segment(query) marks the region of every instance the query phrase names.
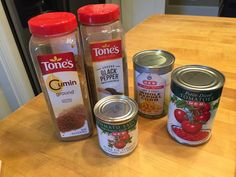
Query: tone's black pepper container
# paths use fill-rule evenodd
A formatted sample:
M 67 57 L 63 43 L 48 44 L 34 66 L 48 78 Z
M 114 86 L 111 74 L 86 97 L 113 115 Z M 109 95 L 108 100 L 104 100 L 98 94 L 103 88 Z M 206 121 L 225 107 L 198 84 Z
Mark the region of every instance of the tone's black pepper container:
M 63 12 L 55 12 L 53 13 L 48 13 L 39 15 L 30 19 L 28 23 L 32 35 L 29 46 L 32 59 L 37 72 L 38 77 L 54 124 L 55 126 L 57 135 L 59 139 L 64 141 L 77 140 L 88 137 L 92 134 L 92 113 L 88 93 L 83 61 L 81 57 L 81 51 L 78 52 L 77 30 L 77 26 L 76 16 L 71 13 Z
M 128 95 L 127 67 L 127 63 L 126 58 L 124 47 L 124 36 L 122 27 L 120 21 L 120 10 L 118 5 L 114 4 L 98 4 L 94 5 L 90 5 L 84 6 L 78 9 L 78 18 L 79 20 L 85 58 L 85 64 L 90 89 L 91 98 L 93 106 L 99 100 L 104 97 L 111 95 Z

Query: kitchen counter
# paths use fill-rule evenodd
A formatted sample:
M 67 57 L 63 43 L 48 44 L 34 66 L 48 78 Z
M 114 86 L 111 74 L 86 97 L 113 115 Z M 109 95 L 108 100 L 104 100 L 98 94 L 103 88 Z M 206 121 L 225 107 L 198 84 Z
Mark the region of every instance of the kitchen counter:
M 176 58 L 175 67 L 188 64 L 198 64 L 210 66 L 222 72 L 226 76 L 226 81 L 218 110 L 213 127 L 212 136 L 208 143 L 195 147 L 191 147 L 180 144 L 171 139 L 166 129 L 167 120 L 167 116 L 154 120 L 139 118 L 139 144 L 135 151 L 127 156 L 118 158 L 110 157 L 105 154 L 100 150 L 96 133 L 89 138 L 81 141 L 71 142 L 61 142 L 56 138 L 48 110 L 44 98 L 42 94 L 36 97 L 13 113 L 7 118 L 0 122 L 0 160 L 2 160 L 3 176 L 8 177 L 112 177 L 149 177 L 154 176 L 165 177 L 169 176 L 190 177 L 232 177 L 236 176 L 236 69 L 236 19 L 230 18 L 165 15 L 156 15 L 149 18 L 128 32 L 126 36 L 126 44 L 129 69 L 130 96 L 133 97 L 133 77 L 132 56 L 137 52 L 147 49 L 161 49 L 166 50 L 174 54 Z

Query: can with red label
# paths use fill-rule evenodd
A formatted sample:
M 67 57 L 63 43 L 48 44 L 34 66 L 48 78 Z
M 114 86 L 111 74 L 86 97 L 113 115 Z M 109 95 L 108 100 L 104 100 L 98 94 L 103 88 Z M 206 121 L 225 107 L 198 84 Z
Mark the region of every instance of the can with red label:
M 114 4 L 94 4 L 84 6 L 78 9 L 78 17 L 80 24 L 80 30 L 82 38 L 84 54 L 85 56 L 85 63 L 87 76 L 90 89 L 91 101 L 94 106 L 97 101 L 107 96 L 112 95 L 128 95 L 127 63 L 126 58 L 124 47 L 124 36 L 123 31 L 120 20 L 120 10 L 118 5 Z
M 103 151 L 109 155 L 116 156 L 121 156 L 129 154 L 137 147 L 138 141 L 138 118 L 137 114 L 138 110 L 136 102 L 132 99 L 126 96 L 122 95 L 111 95 L 113 96 L 108 96 L 100 100 L 95 104 L 94 108 L 94 112 L 96 119 L 97 130 L 99 142 L 100 146 Z
M 206 142 L 210 139 L 212 127 L 220 100 L 221 95 L 225 79 L 224 75 L 218 71 L 210 67 L 198 65 L 187 65 L 175 69 L 171 76 L 171 100 L 169 105 L 168 120 L 167 128 L 169 133 L 174 139 L 180 143 L 189 145 L 193 146 L 202 144 Z
M 174 55 L 166 51 L 160 50 L 146 50 L 138 53 L 134 55 L 133 59 L 134 71 L 134 75 L 135 99 L 138 104 L 139 110 L 139 114 L 144 117 L 149 118 L 158 118 L 162 117 L 166 114 L 168 106 L 169 100 L 169 94 L 170 78 L 171 72 L 173 68 L 175 59 Z
M 51 13 L 47 13 L 39 15 L 30 19 L 28 23 L 32 36 L 29 44 L 31 57 L 34 64 L 41 87 L 44 93 L 47 104 L 59 139 L 64 141 L 77 140 L 88 137 L 92 134 L 93 128 L 92 124 L 93 117 L 91 109 L 83 61 L 80 50 L 78 53 L 77 26 L 76 16 L 71 13 L 63 12 L 55 12 Z

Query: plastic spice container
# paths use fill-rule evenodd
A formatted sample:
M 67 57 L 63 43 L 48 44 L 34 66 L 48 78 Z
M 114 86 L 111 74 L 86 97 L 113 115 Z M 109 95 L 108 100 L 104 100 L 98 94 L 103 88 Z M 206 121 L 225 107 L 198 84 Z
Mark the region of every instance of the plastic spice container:
M 98 4 L 94 5 L 90 5 L 84 6 L 78 9 L 78 17 L 80 24 L 81 34 L 83 43 L 87 76 L 90 88 L 90 93 L 92 97 L 92 103 L 94 106 L 97 101 L 106 96 L 113 95 L 128 95 L 127 64 L 125 52 L 123 31 L 119 18 L 120 18 L 120 13 L 119 6 L 115 4 Z
M 123 95 L 111 95 L 113 96 L 108 96 L 102 99 L 97 102 L 94 108 L 94 113 L 96 117 L 97 128 L 99 141 L 100 146 L 103 151 L 109 155 L 116 156 L 121 156 L 126 155 L 132 152 L 136 147 L 138 143 L 138 127 L 137 123 L 138 115 L 137 117 L 138 108 L 136 102 L 128 97 Z
M 170 92 L 170 78 L 172 69 L 173 69 L 175 58 L 171 53 L 161 50 L 145 50 L 134 55 L 133 60 L 134 69 L 134 73 L 135 99 L 138 104 L 139 108 L 139 114 L 144 117 L 149 118 L 158 118 L 163 117 L 166 113 L 168 108 Z
M 175 69 L 172 74 L 171 79 L 171 101 L 169 105 L 168 122 L 167 126 L 169 134 L 177 141 L 180 143 L 194 146 L 202 144 L 206 142 L 210 139 L 211 135 L 212 126 L 214 121 L 216 112 L 219 104 L 220 98 L 224 83 L 225 79 L 222 73 L 212 68 L 206 66 L 196 65 L 187 65 Z
M 32 18 L 28 21 L 29 27 L 32 34 L 29 45 L 31 55 L 37 74 L 39 80 L 54 124 L 55 126 L 58 138 L 64 141 L 77 140 L 90 136 L 93 130 L 92 123 L 92 114 L 86 82 L 85 72 L 83 66 L 83 61 L 79 51 L 78 53 L 77 26 L 76 16 L 70 13 L 64 12 L 56 12 L 54 13 L 50 13 L 42 14 Z

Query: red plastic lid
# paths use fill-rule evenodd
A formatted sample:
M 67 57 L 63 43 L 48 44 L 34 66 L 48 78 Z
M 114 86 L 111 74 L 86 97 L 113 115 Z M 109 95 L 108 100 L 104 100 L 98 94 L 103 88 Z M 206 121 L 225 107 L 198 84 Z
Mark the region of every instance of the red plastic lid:
M 119 19 L 120 17 L 120 9 L 118 5 L 114 4 L 94 4 L 92 5 L 87 5 L 82 7 L 77 10 L 79 22 L 80 22 L 83 24 L 90 25 L 103 24 L 115 21 Z
M 76 17 L 74 14 L 66 12 L 53 12 L 49 13 L 41 14 L 32 18 L 28 21 L 29 28 L 31 33 L 34 35 L 44 36 L 47 35 L 55 35 L 63 33 L 65 33 L 73 31 L 77 28 L 78 24 L 77 23 Z

